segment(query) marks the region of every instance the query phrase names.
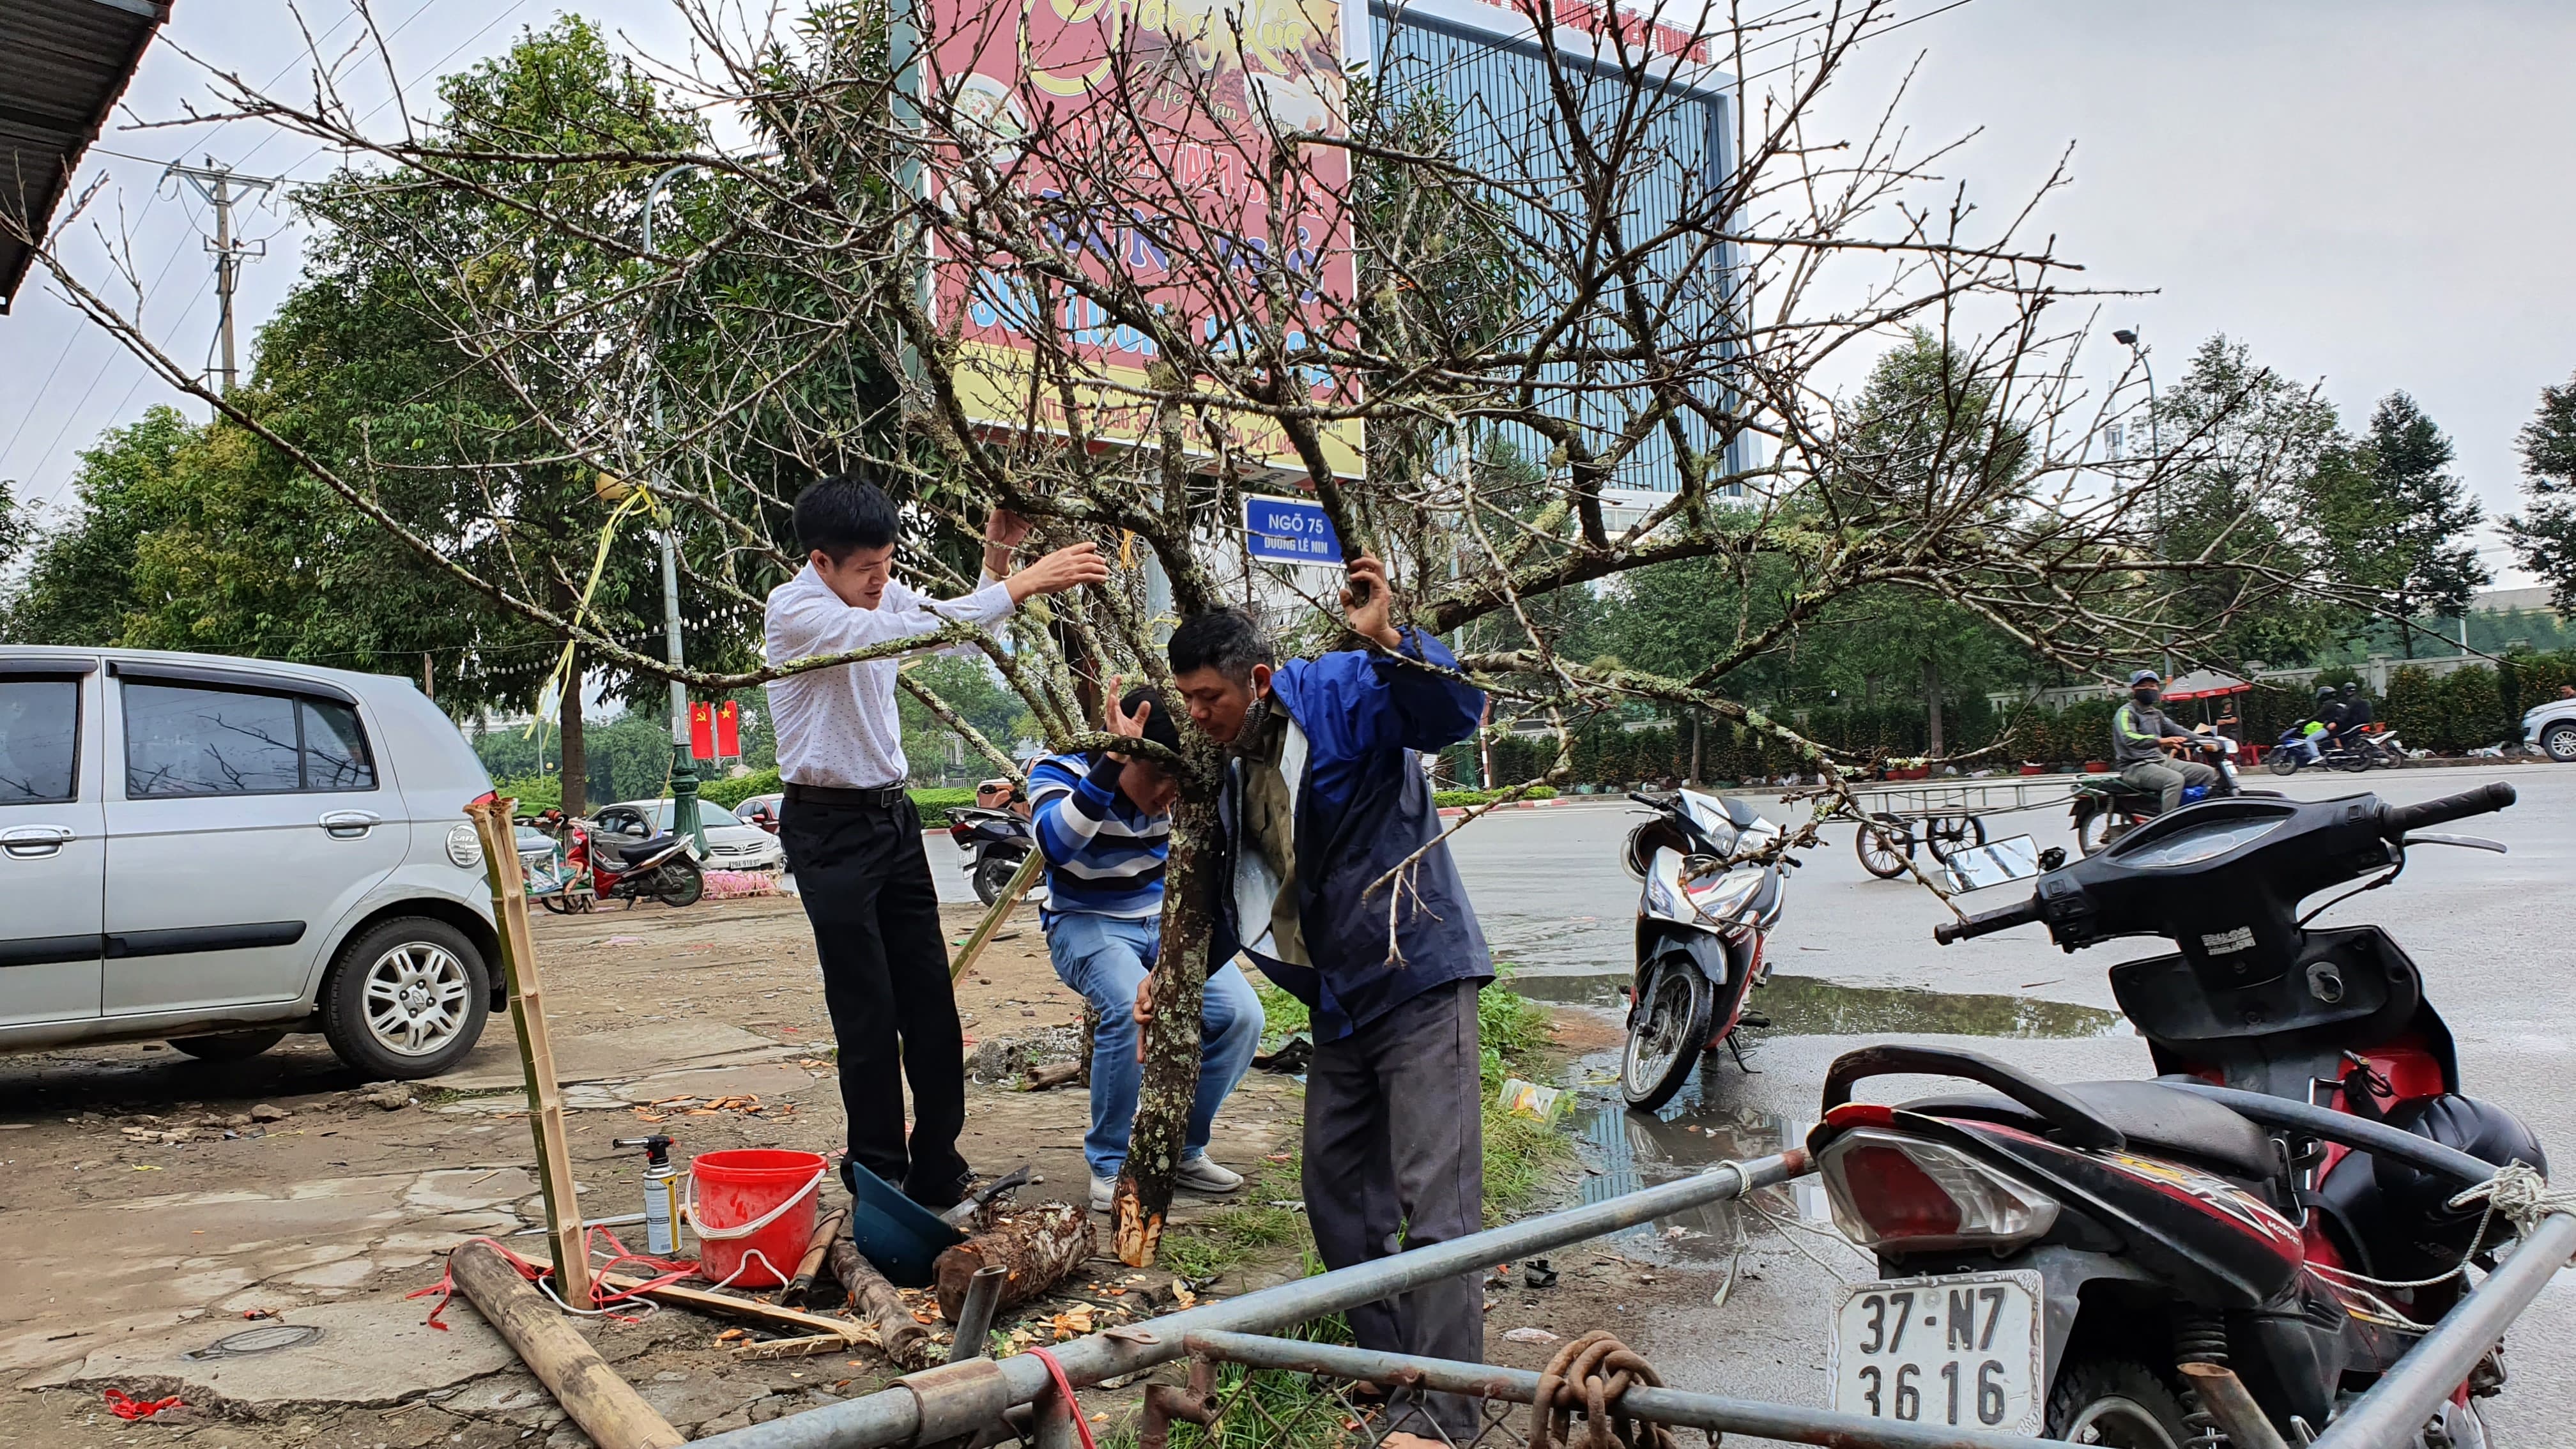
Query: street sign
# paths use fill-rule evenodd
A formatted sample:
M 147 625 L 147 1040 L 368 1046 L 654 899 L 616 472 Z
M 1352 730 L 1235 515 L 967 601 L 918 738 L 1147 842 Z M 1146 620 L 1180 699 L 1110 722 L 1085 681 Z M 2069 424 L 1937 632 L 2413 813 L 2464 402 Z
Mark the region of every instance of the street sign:
M 1250 556 L 1256 560 L 1311 565 L 1336 565 L 1343 561 L 1342 547 L 1328 515 L 1322 507 L 1312 501 L 1244 495 L 1244 523 Z

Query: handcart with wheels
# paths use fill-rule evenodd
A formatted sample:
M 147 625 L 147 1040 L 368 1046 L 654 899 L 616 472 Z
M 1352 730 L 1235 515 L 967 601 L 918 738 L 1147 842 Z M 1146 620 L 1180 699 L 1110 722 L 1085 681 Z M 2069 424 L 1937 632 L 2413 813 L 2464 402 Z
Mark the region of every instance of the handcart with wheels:
M 1918 849 L 1926 849 L 1936 862 L 1945 862 L 1956 851 L 1988 843 L 1987 816 L 2067 805 L 2073 794 L 2073 776 L 2043 776 L 1889 783 L 1854 792 L 1859 821 L 1854 848 L 1861 865 L 1872 875 L 1885 880 L 1905 874 Z

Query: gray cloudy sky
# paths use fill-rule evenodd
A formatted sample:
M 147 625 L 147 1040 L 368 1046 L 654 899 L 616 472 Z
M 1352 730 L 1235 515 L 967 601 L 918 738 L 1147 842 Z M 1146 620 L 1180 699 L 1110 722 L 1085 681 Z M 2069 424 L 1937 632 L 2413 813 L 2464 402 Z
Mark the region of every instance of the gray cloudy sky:
M 1921 137 L 1983 132 L 1947 169 L 1990 206 L 2014 205 L 2073 142 L 2075 184 L 2046 205 L 2041 226 L 2095 283 L 2154 292 L 2113 306 L 2112 324 L 2142 326 L 2162 378 L 2177 377 L 2198 340 L 2225 330 L 2289 376 L 2320 381 L 2352 425 L 2388 390 L 2406 388 L 2458 442 L 2461 472 L 2494 512 L 2511 507 L 2519 470 L 2512 440 L 2545 385 L 2576 375 L 2576 194 L 2567 157 L 2576 132 L 2576 6 L 2549 0 L 2122 0 L 1976 0 L 1880 40 L 1836 93 L 1836 115 L 1855 120 L 1877 109 L 1907 63 L 1926 55 L 1903 115 Z M 0 326 L 0 478 L 18 479 L 21 497 L 64 497 L 79 447 L 170 394 L 39 287 Z M 159 160 L 210 153 L 249 174 L 312 174 L 324 164 L 310 146 L 239 123 L 220 130 L 109 132 L 100 145 L 147 160 L 93 154 L 88 174 L 113 176 L 91 215 L 130 229 L 149 322 L 183 356 L 204 353 L 215 313 L 200 235 L 209 223 L 192 195 L 155 188 Z M 514 0 L 375 0 L 406 78 L 452 69 L 503 47 L 520 28 L 574 7 L 667 56 L 685 42 L 662 0 L 604 0 L 578 7 Z M 295 66 L 300 50 L 282 0 L 176 0 L 167 40 L 260 81 Z M 296 236 L 277 213 L 249 212 L 244 221 L 271 253 L 244 271 L 244 340 L 293 277 Z M 151 53 L 128 98 L 137 113 L 162 118 L 205 93 L 199 73 L 167 44 Z M 344 0 L 309 0 L 302 9 L 317 30 L 345 20 Z M 2486 558 L 2505 583 L 2521 581 L 2491 536 Z M 2102 376 L 2117 366 L 2106 336 L 2086 361 Z M 1943 0 L 1901 0 L 1904 14 L 1932 12 Z

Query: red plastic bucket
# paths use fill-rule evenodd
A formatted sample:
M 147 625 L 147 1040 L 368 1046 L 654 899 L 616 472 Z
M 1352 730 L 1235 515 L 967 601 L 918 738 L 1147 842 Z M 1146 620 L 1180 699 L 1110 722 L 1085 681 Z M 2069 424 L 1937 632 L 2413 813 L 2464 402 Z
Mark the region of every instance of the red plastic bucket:
M 826 1159 L 815 1153 L 774 1149 L 741 1149 L 703 1153 L 691 1160 L 691 1227 L 700 1241 L 700 1275 L 710 1281 L 745 1287 L 776 1287 L 788 1283 L 810 1239 L 817 1218 L 818 1189 L 828 1172 Z

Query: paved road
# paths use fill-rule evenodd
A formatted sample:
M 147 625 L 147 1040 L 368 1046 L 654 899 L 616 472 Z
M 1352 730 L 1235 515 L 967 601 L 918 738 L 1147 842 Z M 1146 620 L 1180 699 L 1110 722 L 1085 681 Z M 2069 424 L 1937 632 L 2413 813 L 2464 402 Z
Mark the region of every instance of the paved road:
M 2034 927 L 1941 949 L 1929 937 L 1946 910 L 1911 882 L 1873 880 L 1857 867 L 1848 826 L 1835 826 L 1796 877 L 1771 952 L 1779 976 L 1758 1001 L 1782 1023 L 1750 1056 L 1758 1076 L 1714 1058 L 1695 1087 L 1657 1120 L 1613 1110 L 1596 1082 L 1586 1123 L 1596 1196 L 1733 1151 L 1765 1151 L 1810 1120 L 1826 1064 L 1873 1034 L 1979 1033 L 1977 1046 L 2044 1074 L 2076 1079 L 2148 1074 L 2144 1046 L 2122 1025 L 2096 1013 L 2112 1006 L 2105 968 L 2144 951 L 2112 945 L 2069 956 Z M 2303 798 L 2328 798 L 2364 786 L 2402 804 L 2506 778 L 2522 793 L 2515 809 L 2449 828 L 2505 841 L 2511 855 L 2419 848 L 2399 882 L 2331 909 L 2325 923 L 2381 922 L 2413 954 L 2456 1037 L 2465 1087 L 2520 1112 L 2567 1163 L 2576 1163 L 2576 953 L 2568 938 L 2576 896 L 2576 770 L 2548 765 L 2266 779 Z M 1456 851 L 1497 956 L 1519 963 L 1525 991 L 1567 1001 L 1612 1001 L 1627 969 L 1635 885 L 1618 864 L 1618 845 L 1642 812 L 1607 803 L 1491 815 L 1460 834 Z M 1671 1236 L 1622 1244 L 1718 1272 L 1731 1260 L 1752 1268 L 1716 1310 L 1701 1296 L 1640 1303 L 1616 1327 L 1684 1384 L 1821 1404 L 1823 1301 L 1834 1277 L 1870 1276 L 1850 1253 L 1812 1234 L 1775 1232 L 1756 1220 L 1739 1255 L 1736 1218 L 1709 1214 Z M 2576 1274 L 2555 1286 L 2514 1334 L 2513 1384 L 2488 1413 L 2501 1445 L 2563 1444 L 2565 1406 L 2576 1401 Z M 1994 835 L 2028 831 L 2043 845 L 2074 846 L 2061 809 L 1999 819 Z M 1922 1083 L 1883 1083 L 1887 1099 L 1918 1092 Z M 1969 901 L 1972 909 L 2010 899 L 2000 891 Z

